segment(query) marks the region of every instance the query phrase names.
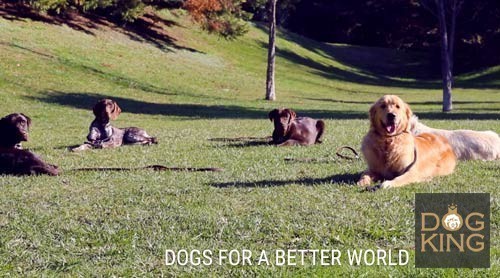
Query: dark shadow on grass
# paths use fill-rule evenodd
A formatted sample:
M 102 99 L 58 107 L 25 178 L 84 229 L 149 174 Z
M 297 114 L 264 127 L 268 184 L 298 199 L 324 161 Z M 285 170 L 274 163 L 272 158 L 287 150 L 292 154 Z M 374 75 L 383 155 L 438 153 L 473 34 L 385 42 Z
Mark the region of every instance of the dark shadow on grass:
M 500 113 L 465 113 L 453 112 L 449 113 L 437 112 L 416 112 L 415 114 L 421 119 L 425 119 L 446 120 L 500 120 Z
M 235 148 L 258 147 L 263 146 L 273 146 L 269 144 L 269 141 L 248 141 L 246 142 L 230 143 L 222 145 L 222 147 Z
M 353 83 L 358 83 L 370 85 L 393 87 L 413 88 L 430 89 L 439 89 L 440 84 L 434 81 L 423 81 L 421 80 L 412 82 L 408 81 L 403 81 L 382 75 L 380 75 L 362 70 L 355 71 L 351 71 L 324 64 L 307 57 L 304 57 L 290 51 L 282 49 L 277 49 L 277 56 L 287 60 L 295 64 L 303 65 L 312 69 L 312 72 L 325 78 L 330 79 L 346 81 Z
M 103 22 L 97 18 L 83 22 L 79 22 L 67 16 L 53 16 L 45 14 L 40 13 L 35 10 L 31 9 L 28 5 L 12 0 L 7 0 L 0 4 L 0 17 L 12 21 L 19 21 L 26 22 L 28 18 L 29 20 L 41 22 L 49 24 L 60 25 L 64 24 L 73 29 L 90 35 L 94 35 L 96 34 L 92 31 L 98 28 L 99 24 L 102 24 Z
M 50 91 L 40 93 L 40 96 L 28 96 L 29 99 L 81 109 L 89 110 L 90 111 L 97 101 L 104 98 L 110 98 L 117 101 L 123 112 L 137 114 L 163 115 L 168 116 L 174 116 L 196 118 L 216 118 L 231 119 L 235 118 L 266 119 L 268 114 L 264 111 L 237 106 L 191 104 L 187 103 L 183 104 L 177 103 L 154 103 L 96 93 L 81 93 Z
M 111 98 L 118 102 L 123 111 L 127 113 L 172 116 L 205 119 L 264 119 L 268 120 L 268 111 L 263 109 L 246 107 L 234 105 L 212 105 L 181 103 L 155 103 L 97 93 L 71 92 L 49 91 L 45 91 L 33 96 L 27 96 L 28 99 L 80 109 L 91 110 L 93 106 L 99 99 L 106 98 Z M 338 120 L 342 119 L 349 120 L 358 119 L 367 120 L 368 116 L 368 112 L 363 112 L 347 110 L 342 111 L 324 110 L 309 110 L 303 109 L 297 110 L 298 116 L 306 116 L 321 119 L 325 119 Z M 449 119 L 454 120 L 465 119 L 488 120 L 495 120 L 500 118 L 500 113 L 460 113 L 425 112 L 416 114 L 422 119 Z
M 63 14 L 46 14 L 40 13 L 25 4 L 18 1 L 9 0 L 0 3 L 0 16 L 11 21 L 26 21 L 26 19 L 56 25 L 65 25 L 77 31 L 83 32 L 90 35 L 95 35 L 97 30 L 106 29 L 110 29 L 124 34 L 133 40 L 148 43 L 164 51 L 169 52 L 173 50 L 186 50 L 192 52 L 200 52 L 195 49 L 179 45 L 173 37 L 169 35 L 167 31 L 169 27 L 178 26 L 176 22 L 162 18 L 153 12 L 149 11 L 132 23 L 125 23 L 116 18 L 94 14 L 84 13 L 84 14 L 73 11 L 68 11 Z
M 475 108 L 465 107 L 455 108 L 454 111 L 448 113 L 438 112 L 420 112 L 416 110 L 412 111 L 420 117 L 418 118 L 425 119 L 448 120 L 495 120 L 500 119 L 500 108 L 482 107 Z M 369 106 L 375 102 L 369 101 L 341 100 L 322 98 L 303 98 L 303 99 L 316 101 L 337 103 L 340 104 L 360 104 Z M 500 103 L 500 101 L 454 101 L 453 104 L 458 105 L 494 105 Z M 443 102 L 435 101 L 415 101 L 408 104 L 412 105 L 431 106 L 436 106 L 436 109 L 440 109 Z M 470 113 L 464 112 L 461 111 L 474 111 Z M 367 118 L 367 115 L 363 118 Z
M 339 100 L 331 98 L 304 98 L 302 99 L 308 100 L 326 102 L 338 103 L 357 104 L 372 104 L 376 101 L 375 100 L 371 101 L 367 101 L 345 100 Z M 476 105 L 477 104 L 496 104 L 500 103 L 500 101 L 453 101 L 453 104 L 472 104 Z M 441 106 L 443 102 L 437 101 L 415 101 L 411 102 L 408 102 L 408 104 L 413 105 L 430 105 Z M 480 110 L 480 108 L 477 109 Z
M 209 141 L 215 142 L 219 142 L 222 143 L 217 145 L 218 147 L 241 148 L 259 146 L 269 146 L 272 138 L 271 136 L 266 136 L 268 137 L 247 137 L 225 138 L 210 138 Z
M 160 17 L 156 14 L 151 12 L 145 14 L 134 22 L 123 25 L 121 27 L 129 37 L 133 40 L 150 43 L 158 48 L 168 52 L 172 50 L 172 48 L 180 50 L 186 50 L 192 52 L 203 53 L 195 49 L 184 46 L 181 46 L 177 44 L 175 39 L 169 35 L 166 31 L 167 28 L 178 24 L 177 23 Z
M 123 112 L 129 113 L 186 117 L 199 118 L 223 118 L 230 119 L 234 118 L 267 119 L 267 111 L 250 109 L 238 106 L 213 105 L 168 103 L 154 103 L 96 93 L 80 93 L 53 91 L 40 92 L 40 96 L 28 96 L 26 98 L 43 102 L 81 109 L 90 111 L 97 101 L 104 98 L 110 98 L 118 102 Z
M 213 183 L 209 185 L 219 188 L 226 188 L 235 187 L 239 188 L 258 187 L 273 187 L 284 186 L 292 184 L 298 184 L 306 186 L 311 186 L 329 183 L 354 185 L 360 177 L 361 173 L 351 174 L 353 173 L 345 173 L 317 179 L 313 178 L 305 178 L 294 180 L 266 180 L 251 182 L 237 182 L 217 183 Z
M 55 56 L 49 53 L 46 53 L 14 43 L 10 43 L 0 42 L 0 45 L 4 45 L 10 47 L 19 49 L 38 56 L 37 58 L 51 60 L 55 60 L 59 63 L 70 68 L 79 70 L 86 73 L 105 80 L 116 85 L 127 89 L 134 88 L 150 93 L 165 95 L 177 95 L 180 93 L 174 92 L 170 92 L 166 89 L 143 80 L 133 78 L 122 74 L 118 74 L 110 70 L 103 70 L 113 66 L 103 63 L 99 65 L 86 65 L 79 61 L 67 59 L 67 58 Z M 182 92 L 183 95 L 196 97 L 197 95 L 193 94 L 189 94 L 189 92 Z M 24 86 L 21 84 L 15 84 L 19 86 Z
M 393 49 L 347 45 L 336 45 L 318 42 L 308 38 L 289 32 L 279 32 L 280 37 L 297 44 L 311 52 L 330 60 L 334 60 L 354 70 L 347 70 L 321 63 L 308 57 L 304 57 L 285 49 L 277 49 L 277 56 L 296 64 L 302 65 L 311 68 L 313 72 L 326 78 L 340 80 L 355 83 L 359 83 L 380 86 L 409 88 L 436 89 L 441 89 L 439 60 L 429 53 L 413 51 L 409 52 Z M 454 87 L 459 88 L 475 88 L 496 89 L 500 88 L 500 84 L 496 83 L 500 74 L 500 69 L 465 81 L 457 80 Z M 267 33 L 267 27 L 263 24 L 256 24 L 257 27 Z M 263 41 L 260 46 L 267 49 L 267 44 Z
M 57 57 L 53 55 L 48 53 L 44 53 L 40 51 L 22 46 L 14 43 L 6 43 L 0 42 L 0 44 L 19 49 L 39 56 L 44 58 L 57 60 L 59 63 L 74 69 L 80 69 L 80 70 L 111 82 L 115 84 L 124 88 L 136 88 L 142 90 L 146 92 L 165 95 L 176 95 L 176 93 L 172 93 L 158 86 L 153 85 L 146 82 L 125 76 L 110 72 L 107 72 L 101 69 L 106 67 L 107 65 L 101 63 L 101 68 L 94 66 L 85 65 L 76 61 L 71 60 L 60 57 Z
M 268 110 L 232 105 L 210 105 L 183 103 L 155 103 L 97 93 L 72 92 L 50 91 L 44 91 L 35 96 L 27 96 L 28 99 L 66 106 L 80 109 L 91 110 L 93 106 L 99 99 L 106 98 L 111 98 L 118 102 L 123 111 L 127 113 L 159 115 L 209 119 L 211 118 L 228 119 L 264 119 L 268 122 Z M 299 115 L 327 119 L 366 119 L 366 113 L 351 111 L 308 110 L 301 110 Z

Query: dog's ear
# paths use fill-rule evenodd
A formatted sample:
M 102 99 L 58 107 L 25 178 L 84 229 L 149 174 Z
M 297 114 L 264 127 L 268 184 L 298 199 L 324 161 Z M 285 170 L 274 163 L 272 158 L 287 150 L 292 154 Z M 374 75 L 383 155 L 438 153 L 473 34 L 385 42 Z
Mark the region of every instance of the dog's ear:
M 405 112 L 408 120 L 410 120 L 413 114 L 412 110 L 411 109 L 408 104 L 405 103 L 405 110 L 406 108 Z
M 119 115 L 121 113 L 121 109 L 118 105 L 116 101 L 110 100 L 112 101 L 111 105 L 111 109 L 109 113 L 109 116 L 111 120 L 116 120 L 116 119 Z
M 284 112 L 285 110 L 287 114 L 288 113 L 290 118 L 289 122 L 290 122 L 296 119 L 296 112 L 291 109 L 285 109 Z
M 105 108 L 106 109 L 105 99 L 101 99 L 94 105 L 93 109 L 93 113 L 97 119 L 98 118 L 101 117 L 102 112 Z
M 273 110 L 269 112 L 268 116 L 271 122 L 277 117 L 279 117 L 280 111 L 277 109 L 273 109 Z
M 29 127 L 30 129 L 32 122 L 31 118 L 26 115 L 22 113 L 21 114 L 24 118 L 25 116 L 25 120 L 26 118 L 28 129 Z
M 407 126 L 405 130 L 408 131 L 409 131 L 412 129 L 412 125 L 416 125 L 417 120 L 418 122 L 418 117 L 417 119 L 413 119 L 413 114 L 413 113 L 408 104 L 406 102 L 404 105 L 405 109 L 405 113 L 407 118 Z M 412 119 L 413 121 L 413 123 L 412 124 Z

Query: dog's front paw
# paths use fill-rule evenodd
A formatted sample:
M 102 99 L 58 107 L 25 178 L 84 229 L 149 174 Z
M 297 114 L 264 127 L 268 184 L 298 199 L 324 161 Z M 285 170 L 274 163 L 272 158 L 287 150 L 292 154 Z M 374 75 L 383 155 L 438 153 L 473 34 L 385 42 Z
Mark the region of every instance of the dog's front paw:
M 372 180 L 368 175 L 364 175 L 358 180 L 357 185 L 360 186 L 368 186 L 372 181 Z
M 384 189 L 388 189 L 393 187 L 393 184 L 389 181 L 384 181 L 384 182 L 380 184 L 380 188 Z

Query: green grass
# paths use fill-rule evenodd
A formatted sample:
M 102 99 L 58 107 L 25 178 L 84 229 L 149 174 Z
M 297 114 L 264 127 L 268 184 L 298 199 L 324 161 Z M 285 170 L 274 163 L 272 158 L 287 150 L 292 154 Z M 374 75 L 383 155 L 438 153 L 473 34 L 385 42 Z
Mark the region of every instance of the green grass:
M 245 275 L 306 276 L 358 275 L 373 276 L 498 276 L 500 262 L 498 200 L 499 162 L 461 162 L 453 175 L 402 188 L 368 194 L 353 185 L 365 167 L 362 161 L 344 161 L 335 158 L 335 149 L 343 144 L 358 148 L 368 127 L 367 109 L 382 94 L 397 94 L 410 103 L 414 111 L 426 124 L 440 128 L 490 129 L 500 133 L 500 68 L 496 68 L 457 77 L 454 112 L 441 114 L 439 81 L 433 79 L 425 54 L 373 48 L 323 44 L 283 31 L 278 41 L 277 78 L 277 102 L 263 102 L 266 58 L 266 33 L 259 25 L 251 26 L 249 33 L 236 41 L 227 41 L 199 30 L 183 14 L 164 11 L 161 16 L 174 22 L 167 30 L 174 43 L 137 40 L 115 28 L 101 27 L 87 33 L 62 25 L 54 25 L 28 20 L 0 20 L 0 115 L 18 111 L 31 115 L 34 122 L 27 147 L 64 170 L 59 177 L 0 177 L 0 273 L 7 275 L 127 276 L 158 275 L 241 276 Z M 490 192 L 492 199 L 492 266 L 490 270 L 414 269 L 412 257 L 407 267 L 298 267 L 164 266 L 165 249 L 249 249 L 253 250 L 298 249 L 333 249 L 372 248 L 413 250 L 413 204 L 415 192 Z M 92 117 L 91 108 L 99 97 L 115 98 L 124 110 L 115 126 L 141 126 L 161 140 L 158 146 L 110 149 L 74 154 L 65 148 L 83 142 Z M 326 119 L 327 127 L 324 144 L 307 147 L 280 148 L 243 142 L 215 141 L 208 139 L 271 135 L 272 125 L 267 118 L 268 110 L 284 106 L 293 108 L 300 114 Z M 197 173 L 136 171 L 126 172 L 75 172 L 70 169 L 95 166 L 130 167 L 161 163 L 170 166 L 223 167 L 223 173 Z M 285 162 L 285 158 L 322 157 L 318 163 Z

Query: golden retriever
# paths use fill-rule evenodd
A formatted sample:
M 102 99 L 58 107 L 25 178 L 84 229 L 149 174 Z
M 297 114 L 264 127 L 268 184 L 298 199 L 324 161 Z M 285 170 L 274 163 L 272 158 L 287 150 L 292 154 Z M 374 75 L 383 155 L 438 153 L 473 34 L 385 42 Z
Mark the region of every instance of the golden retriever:
M 452 174 L 456 164 L 456 157 L 447 139 L 440 135 L 425 133 L 415 136 L 410 131 L 410 121 L 412 114 L 410 107 L 400 97 L 393 95 L 384 95 L 370 109 L 369 115 L 371 123 L 369 131 L 362 143 L 362 151 L 369 168 L 364 172 L 358 182 L 359 186 L 367 186 L 376 181 L 383 181 L 380 185 L 366 188 L 370 189 L 399 187 L 410 183 L 426 181 L 436 176 Z
M 483 160 L 487 161 L 500 159 L 500 137 L 496 132 L 490 131 L 458 130 L 451 130 L 435 129 L 427 126 L 420 122 L 417 116 L 413 115 L 410 121 L 411 127 L 411 131 L 414 135 L 418 135 L 422 133 L 431 133 L 440 135 L 447 138 L 455 153 L 458 160 Z

